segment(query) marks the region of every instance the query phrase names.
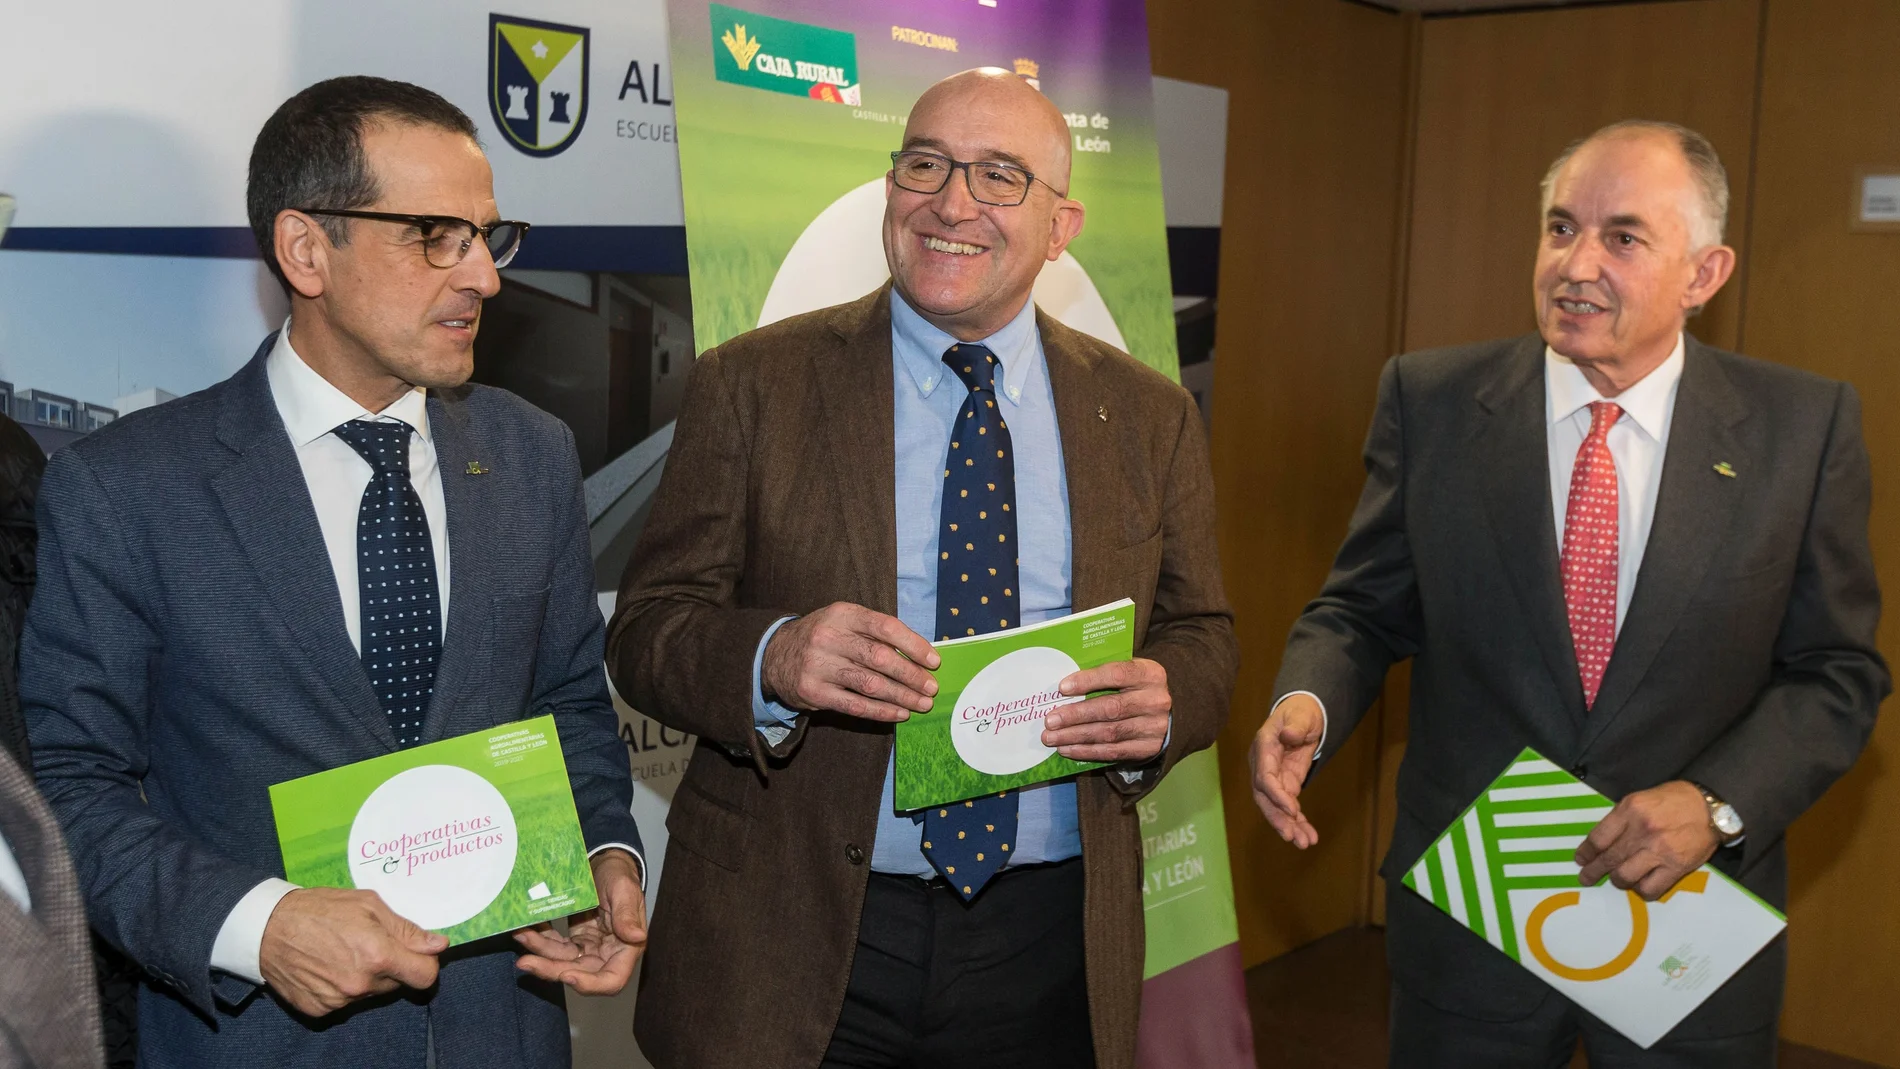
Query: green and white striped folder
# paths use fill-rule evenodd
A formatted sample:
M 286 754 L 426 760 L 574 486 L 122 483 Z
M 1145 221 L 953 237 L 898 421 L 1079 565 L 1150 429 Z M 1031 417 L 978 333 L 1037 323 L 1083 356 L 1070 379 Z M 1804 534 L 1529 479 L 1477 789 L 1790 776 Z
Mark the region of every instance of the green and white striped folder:
M 1612 811 L 1611 801 L 1528 747 L 1433 844 L 1402 879 L 1406 886 L 1645 1049 L 1654 1044 L 1773 939 L 1787 925 L 1785 916 L 1707 864 L 1690 874 L 1655 903 L 1606 884 L 1582 888 L 1573 854 L 1596 823 Z

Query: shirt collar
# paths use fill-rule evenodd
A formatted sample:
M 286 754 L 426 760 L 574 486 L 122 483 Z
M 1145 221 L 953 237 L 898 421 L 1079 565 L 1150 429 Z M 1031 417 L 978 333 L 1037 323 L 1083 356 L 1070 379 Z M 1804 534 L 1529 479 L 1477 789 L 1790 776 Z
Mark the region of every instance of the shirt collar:
M 898 360 L 907 370 L 920 395 L 928 398 L 943 381 L 955 377 L 942 362 L 942 355 L 960 341 L 930 322 L 908 305 L 894 287 L 890 292 L 894 347 Z M 1011 321 L 992 335 L 975 343 L 985 346 L 996 356 L 1002 368 L 1000 394 L 1013 404 L 1019 404 L 1037 349 L 1037 334 L 1034 302 L 1031 298 Z
M 1652 440 L 1661 441 L 1666 430 L 1685 360 L 1685 344 L 1680 333 L 1675 346 L 1664 362 L 1615 398 L 1603 398 L 1574 362 L 1546 346 L 1547 419 L 1553 424 L 1569 418 L 1592 403 L 1610 399 Z
M 392 418 L 409 424 L 425 442 L 431 438 L 426 402 L 426 391 L 419 386 L 408 391 L 379 413 L 371 413 L 310 367 L 293 349 L 290 340 L 290 322 L 287 318 L 266 361 L 266 374 L 272 396 L 294 446 L 300 448 L 328 434 L 344 423 L 356 419 Z

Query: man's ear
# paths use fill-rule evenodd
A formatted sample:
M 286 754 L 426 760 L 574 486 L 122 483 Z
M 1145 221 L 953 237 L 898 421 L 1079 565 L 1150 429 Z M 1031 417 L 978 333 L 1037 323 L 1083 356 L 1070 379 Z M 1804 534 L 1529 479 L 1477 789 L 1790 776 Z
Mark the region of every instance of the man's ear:
M 1722 287 L 1733 273 L 1737 260 L 1735 250 L 1725 245 L 1718 245 L 1703 250 L 1695 255 L 1697 260 L 1695 275 L 1683 297 L 1683 307 L 1688 308 L 1698 308 L 1708 303 Z
M 326 288 L 329 255 L 333 247 L 318 223 L 309 216 L 288 208 L 277 215 L 273 232 L 275 253 L 279 267 L 290 286 L 297 294 L 310 299 L 320 297 Z
M 1085 220 L 1086 210 L 1082 201 L 1064 198 L 1057 206 L 1051 224 L 1050 239 L 1046 257 L 1050 261 L 1057 260 L 1070 243 L 1082 232 Z

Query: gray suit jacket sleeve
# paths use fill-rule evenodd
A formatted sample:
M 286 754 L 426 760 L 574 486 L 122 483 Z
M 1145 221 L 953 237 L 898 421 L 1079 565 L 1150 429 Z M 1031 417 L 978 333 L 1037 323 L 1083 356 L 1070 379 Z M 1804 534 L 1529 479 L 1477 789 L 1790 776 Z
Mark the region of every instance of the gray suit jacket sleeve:
M 1327 753 L 1320 754 L 1321 762 L 1337 751 L 1379 695 L 1389 666 L 1417 652 L 1422 629 L 1413 559 L 1408 540 L 1405 511 L 1405 448 L 1400 358 L 1388 361 L 1379 382 L 1377 406 L 1364 450 L 1367 480 L 1326 584 L 1292 627 L 1275 685 L 1274 701 L 1293 691 L 1309 691 L 1321 697 L 1328 715 Z
M 60 820 L 72 850 L 94 927 L 208 1015 L 214 1011 L 210 951 L 224 919 L 243 895 L 273 873 L 232 862 L 170 826 L 146 807 L 141 785 L 148 766 L 147 716 L 152 706 L 152 666 L 161 647 L 162 612 L 149 585 L 153 571 L 129 542 L 105 488 L 75 449 L 51 457 L 39 501 L 39 586 L 23 635 L 21 688 L 40 788 Z
M 532 697 L 526 716 L 555 716 L 584 840 L 590 851 L 608 843 L 621 843 L 641 852 L 641 839 L 631 811 L 632 789 L 627 752 L 618 735 L 618 717 L 613 708 L 603 664 L 605 628 L 596 593 L 581 472 L 572 432 L 562 423 L 559 453 L 560 477 L 552 483 L 563 490 L 553 505 L 563 521 L 555 526 L 566 531 L 566 543 L 554 548 L 547 612 L 539 638 Z
M 1792 587 L 1775 648 L 1771 679 L 1750 710 L 1692 761 L 1682 777 L 1704 785 L 1734 806 L 1746 825 L 1744 869 L 1780 840 L 1789 824 L 1814 803 L 1856 760 L 1872 731 L 1878 706 L 1890 689 L 1889 674 L 1874 642 L 1881 604 L 1868 535 L 1872 480 L 1861 428 L 1859 400 L 1851 385 L 1841 384 Z

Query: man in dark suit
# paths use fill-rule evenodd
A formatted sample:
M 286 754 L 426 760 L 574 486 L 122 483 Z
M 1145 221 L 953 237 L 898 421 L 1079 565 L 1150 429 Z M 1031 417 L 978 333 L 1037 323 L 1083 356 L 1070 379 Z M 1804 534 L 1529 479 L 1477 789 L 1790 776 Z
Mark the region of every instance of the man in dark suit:
M 56 821 L 25 771 L 4 749 L 0 749 L 0 1069 L 97 1069 L 104 1063 L 97 994 L 93 984 L 91 948 L 79 884 Z
M 917 101 L 888 179 L 884 241 L 894 283 L 860 300 L 767 326 L 706 352 L 695 366 L 653 512 L 623 583 L 610 637 L 610 672 L 640 710 L 701 740 L 668 819 L 672 837 L 635 1027 L 643 1052 L 663 1069 L 847 1066 L 1132 1066 L 1144 950 L 1137 801 L 1180 757 L 1211 744 L 1225 716 L 1237 658 L 1217 565 L 1211 480 L 1198 413 L 1189 394 L 1128 356 L 1040 315 L 1029 298 L 1037 274 L 1081 230 L 1083 205 L 1068 198 L 1069 136 L 1059 112 L 1026 82 L 993 68 L 947 78 Z M 1041 741 L 1069 757 L 1113 763 L 1083 776 L 916 815 L 894 811 L 892 722 L 933 707 L 933 640 L 1031 623 L 1126 596 L 1138 603 L 1136 658 L 1069 677 L 1064 692 L 1114 691 L 1050 714 Z
M 1675 125 L 1638 122 L 1610 126 L 1567 150 L 1547 175 L 1535 290 L 1541 335 L 1401 356 L 1386 366 L 1365 454 L 1368 478 L 1331 578 L 1291 631 L 1271 713 L 1253 744 L 1256 801 L 1278 832 L 1303 848 L 1317 839 L 1296 797 L 1309 769 L 1337 750 L 1378 693 L 1389 664 L 1412 657 L 1410 739 L 1399 777 L 1395 836 L 1381 873 L 1389 880 L 1387 946 L 1393 974 L 1393 1066 L 1566 1066 L 1580 1031 L 1594 1066 L 1767 1066 L 1773 1063 L 1786 945 L 1778 939 L 1648 1052 L 1641 1051 L 1395 881 L 1522 748 L 1529 745 L 1618 803 L 1576 848 L 1581 884 L 1608 878 L 1652 901 L 1708 860 L 1775 905 L 1786 904 L 1785 828 L 1857 759 L 1891 682 L 1874 642 L 1880 604 L 1867 535 L 1871 481 L 1852 387 L 1710 348 L 1683 333 L 1684 322 L 1730 277 L 1735 253 L 1720 243 L 1728 190 L 1716 153 L 1701 136 Z
M 623 987 L 644 939 L 644 909 L 627 768 L 600 666 L 602 645 L 574 441 L 564 425 L 502 391 L 467 386 L 479 314 L 525 227 L 498 219 L 489 167 L 467 117 L 430 91 L 378 78 L 320 82 L 287 101 L 262 128 L 251 158 L 249 213 L 262 255 L 290 294 L 291 319 L 237 375 L 205 391 L 122 419 L 53 456 L 41 492 L 40 584 L 24 636 L 22 689 L 41 786 L 64 825 L 96 927 L 150 973 L 139 1007 L 142 1067 L 568 1066 L 562 981 L 587 994 Z M 551 712 L 555 717 L 602 905 L 561 936 L 543 931 L 478 943 L 451 951 L 367 892 L 286 884 L 267 790 L 272 784 L 429 742 Z

